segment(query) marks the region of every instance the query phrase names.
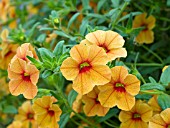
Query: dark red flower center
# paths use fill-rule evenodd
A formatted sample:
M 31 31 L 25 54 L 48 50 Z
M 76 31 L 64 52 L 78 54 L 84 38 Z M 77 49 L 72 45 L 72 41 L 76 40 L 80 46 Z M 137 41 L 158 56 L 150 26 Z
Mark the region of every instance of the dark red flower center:
M 141 120 L 141 115 L 138 113 L 134 113 L 132 117 L 133 120 Z
M 107 54 L 110 50 L 106 47 L 108 46 L 103 45 L 99 45 L 99 47 L 103 48 Z
M 147 24 L 143 23 L 143 24 L 140 26 L 145 28 L 141 31 L 147 31 L 148 29 L 148 28 Z
M 125 89 L 123 84 L 121 83 L 116 83 L 115 86 L 115 90 L 119 92 L 125 92 Z
M 55 112 L 52 110 L 48 110 L 48 113 L 50 116 L 54 116 Z
M 80 70 L 80 74 L 81 73 L 88 71 L 89 71 L 92 66 L 87 62 L 84 62 L 79 65 Z
M 34 119 L 34 114 L 32 113 L 28 113 L 27 115 L 27 119 L 31 120 Z
M 23 73 L 22 76 L 23 80 L 26 81 L 30 81 L 30 75 L 27 73 Z

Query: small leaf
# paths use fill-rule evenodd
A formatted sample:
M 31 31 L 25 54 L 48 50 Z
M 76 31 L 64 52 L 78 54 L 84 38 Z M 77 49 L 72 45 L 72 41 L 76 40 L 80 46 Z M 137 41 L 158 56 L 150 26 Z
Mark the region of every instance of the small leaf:
M 145 83 L 147 84 L 143 84 L 140 89 L 143 90 L 150 90 L 157 89 L 163 91 L 165 91 L 165 89 L 161 84 L 157 83 Z
M 55 29 L 53 28 L 43 27 L 38 30 L 42 31 L 51 31 Z
M 42 78 L 44 78 L 44 79 L 48 77 L 54 73 L 50 70 L 45 70 L 42 74 Z
M 39 69 L 40 67 L 41 69 L 42 63 L 34 58 L 33 58 L 29 56 L 26 57 Z
M 61 56 L 63 52 L 63 48 L 64 40 L 63 40 L 59 42 L 58 42 L 54 49 L 53 53 L 55 57 Z
M 74 14 L 71 18 L 68 23 L 68 29 L 71 25 L 76 19 L 76 18 L 81 14 L 78 12 Z
M 37 41 L 41 43 L 43 43 L 44 42 L 46 38 L 46 34 L 40 34 L 42 35 L 38 36 Z
M 70 105 L 71 107 L 78 94 L 76 91 L 73 90 L 72 89 L 68 95 L 68 101 Z
M 131 29 L 132 28 L 132 24 L 133 18 L 132 19 L 132 14 L 131 12 L 126 26 L 127 29 Z
M 104 0 L 100 0 L 97 5 L 97 12 L 99 12 L 104 4 L 106 2 Z
M 124 33 L 126 33 L 126 28 L 122 26 L 118 25 L 115 25 L 115 29 L 116 29 Z
M 60 120 L 58 124 L 59 124 L 60 128 L 64 128 L 67 123 L 68 122 L 70 117 L 70 113 L 65 113 L 61 115 Z
M 163 72 L 162 73 L 160 79 L 160 81 L 163 85 L 168 86 L 168 85 L 170 82 L 170 66 Z
M 17 112 L 17 110 L 14 106 L 10 105 L 9 106 L 5 106 L 3 110 L 4 113 L 12 114 L 16 114 Z
M 43 61 L 44 63 L 46 61 L 51 62 L 54 56 L 53 53 L 48 50 L 49 49 L 43 48 L 39 48 L 38 50 Z
M 150 76 L 149 79 L 151 83 L 157 83 L 155 79 L 154 78 Z
M 170 108 L 170 96 L 166 94 L 162 94 L 158 96 L 158 103 L 163 110 L 167 109 L 165 108 Z
M 132 13 L 132 16 L 136 16 L 137 15 L 142 14 L 142 12 L 131 12 L 131 13 L 124 16 L 118 20 L 118 23 L 128 18 L 129 18 L 129 17 Z
M 62 31 L 61 31 L 55 30 L 57 31 L 54 31 L 57 35 L 68 38 L 72 38 L 71 37 Z
M 64 60 L 68 57 L 69 57 L 69 53 L 67 52 L 63 54 L 62 54 L 59 59 L 58 62 L 58 66 L 60 66 Z
M 120 5 L 120 0 L 111 0 L 113 7 L 116 8 Z

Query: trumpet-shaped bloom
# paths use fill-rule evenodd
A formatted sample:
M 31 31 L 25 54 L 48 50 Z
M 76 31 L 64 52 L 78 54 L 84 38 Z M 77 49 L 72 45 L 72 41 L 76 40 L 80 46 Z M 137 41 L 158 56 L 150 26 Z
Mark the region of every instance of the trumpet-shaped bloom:
M 125 41 L 124 40 L 122 36 L 115 32 L 108 30 L 110 31 L 106 31 L 98 30 L 97 31 L 90 33 L 85 36 L 86 39 L 81 42 L 82 43 L 88 45 L 94 45 L 94 44 L 104 49 L 107 55 L 110 60 L 115 60 L 117 58 L 121 57 L 125 57 L 127 56 L 127 52 L 125 48 L 122 48 L 122 45 L 123 47 Z
M 34 98 L 36 96 L 37 92 L 37 87 L 36 85 L 38 81 L 39 75 L 39 70 L 33 65 L 29 63 L 25 63 L 27 62 L 21 59 L 17 58 L 13 61 L 13 62 L 9 64 L 8 72 L 8 76 L 10 79 L 9 85 L 9 89 L 12 95 L 18 96 L 19 94 L 23 94 L 25 98 L 30 99 Z
M 152 30 L 155 26 L 155 21 L 156 21 L 155 17 L 154 17 L 150 15 L 150 16 L 146 18 L 147 14 L 146 13 L 142 13 L 144 14 L 141 14 L 135 17 L 135 18 L 133 22 L 133 28 L 145 27 L 144 30 L 142 30 L 136 38 L 136 42 L 140 43 L 138 44 L 142 44 L 144 43 L 149 44 L 153 42 L 154 40 L 154 32 Z
M 155 95 L 150 99 L 149 98 L 148 104 L 152 107 L 153 111 L 153 113 L 154 115 L 160 113 L 162 110 L 158 103 L 157 98 L 159 96 Z
M 106 66 L 107 62 L 109 61 L 106 54 L 103 49 L 95 45 L 89 46 L 83 45 L 85 44 L 81 44 L 73 47 L 70 51 L 70 56 L 72 57 L 69 57 L 65 60 L 63 62 L 60 69 L 64 77 L 68 80 L 73 80 L 73 86 L 72 84 L 73 89 L 79 93 L 80 94 L 86 94 L 92 90 L 95 85 L 101 85 L 105 84 L 109 82 L 111 78 L 111 72 L 108 66 Z
M 85 104 L 83 108 L 84 111 L 87 116 L 94 116 L 96 115 L 101 116 L 105 116 L 109 110 L 111 108 L 105 107 L 103 107 L 98 100 L 98 97 L 99 91 L 97 87 L 96 85 L 92 91 L 85 95 L 84 94 L 82 99 Z
M 168 108 L 166 109 L 159 114 L 157 114 L 152 117 L 149 122 L 149 128 L 170 128 L 170 108 Z
M 99 100 L 102 106 L 103 105 L 105 107 L 113 107 L 117 105 L 118 108 L 124 110 L 130 110 L 135 104 L 135 98 L 134 96 L 138 94 L 140 89 L 140 82 L 137 78 L 136 76 L 129 74 L 128 75 L 128 71 L 125 67 L 121 66 L 116 66 L 111 69 L 112 73 L 112 78 L 110 82 L 110 83 L 103 85 L 98 87 L 100 91 L 99 96 Z
M 152 112 L 153 112 L 151 107 L 147 104 L 139 100 L 140 101 L 137 101 L 134 107 L 129 111 L 121 111 L 119 115 L 119 119 L 122 123 L 121 122 L 120 128 L 148 128 L 148 123 L 150 119 L 152 116 Z M 153 128 L 157 128 L 159 127 L 155 127 Z
M 19 121 L 13 121 L 15 122 L 11 122 L 13 123 L 6 127 L 9 128 L 23 128 L 22 125 L 23 124 Z
M 22 127 L 25 128 L 30 128 L 30 124 L 31 126 L 31 128 L 38 128 L 38 126 L 35 120 L 35 114 L 32 108 L 31 102 L 30 101 L 26 101 L 26 103 L 25 101 L 19 109 L 18 108 L 18 113 L 15 117 L 15 121 L 19 121 L 22 122 Z
M 37 59 L 38 58 L 35 51 L 31 45 L 30 43 L 25 43 L 23 44 L 19 47 L 17 49 L 16 55 L 12 58 L 11 63 L 17 58 L 19 58 L 25 61 L 30 62 L 29 59 L 28 60 L 26 56 L 28 56 L 33 57 Z
M 38 124 L 41 128 L 59 128 L 59 125 L 56 123 L 60 120 L 60 116 L 62 112 L 58 105 L 57 104 L 53 104 L 54 102 L 54 98 L 50 96 L 43 96 L 42 98 L 38 98 L 34 101 L 33 105 L 33 109 L 35 113 L 36 119 L 36 120 Z

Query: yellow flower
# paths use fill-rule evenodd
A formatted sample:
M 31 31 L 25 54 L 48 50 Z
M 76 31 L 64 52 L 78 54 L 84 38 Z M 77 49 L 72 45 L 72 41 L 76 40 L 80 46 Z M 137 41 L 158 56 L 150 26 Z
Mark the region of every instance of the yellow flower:
M 84 111 L 87 116 L 94 116 L 96 115 L 101 116 L 105 116 L 109 110 L 111 108 L 105 107 L 103 107 L 98 100 L 99 89 L 96 87 L 98 86 L 94 87 L 92 91 L 85 95 L 83 95 L 82 99 L 85 104 L 83 108 Z
M 13 62 L 9 64 L 8 72 L 8 76 L 10 79 L 9 85 L 9 89 L 12 95 L 18 96 L 19 94 L 23 94 L 25 98 L 29 99 L 33 99 L 36 95 L 38 90 L 36 85 L 38 81 L 39 77 L 39 70 L 33 65 L 29 63 L 25 63 L 27 62 L 19 58 L 16 58 Z
M 166 109 L 159 114 L 157 114 L 152 117 L 149 122 L 149 128 L 170 128 L 170 108 L 168 108 Z
M 105 84 L 109 82 L 111 78 L 111 72 L 108 66 L 106 66 L 108 59 L 106 54 L 103 49 L 95 45 L 88 46 L 81 44 L 73 47 L 70 51 L 70 56 L 72 57 L 69 57 L 65 60 L 63 62 L 60 69 L 64 77 L 68 80 L 73 80 L 73 86 L 72 84 L 73 89 L 79 93 L 80 94 L 86 94 L 92 90 L 95 85 L 101 85 Z
M 140 100 L 138 100 L 133 108 L 129 111 L 121 111 L 119 115 L 119 119 L 122 123 L 121 122 L 120 128 L 148 128 L 148 123 L 149 121 L 152 116 L 152 109 L 149 105 L 145 103 Z M 157 128 L 159 127 L 155 127 L 153 128 Z
M 42 98 L 38 98 L 34 101 L 33 105 L 33 109 L 35 113 L 37 123 L 39 124 L 37 125 L 41 127 L 39 128 L 59 128 L 59 126 L 57 122 L 60 120 L 60 116 L 62 112 L 58 105 L 57 104 L 53 104 L 54 102 L 54 98 L 50 96 L 43 96 Z
M 1 19 L 5 22 L 7 20 L 7 16 L 8 10 L 10 4 L 10 0 L 1 0 L 0 5 L 0 17 L 1 15 L 0 19 Z
M 157 99 L 158 97 L 159 96 L 155 95 L 150 99 L 149 98 L 148 104 L 152 107 L 153 111 L 153 115 L 160 113 L 162 110 L 158 103 Z
M 136 76 L 129 74 L 128 75 L 128 71 L 125 67 L 121 66 L 116 66 L 111 69 L 112 73 L 112 78 L 110 82 L 110 83 L 104 85 L 98 86 L 99 90 L 100 90 L 99 97 L 98 97 L 101 104 L 102 105 L 105 107 L 113 107 L 117 105 L 118 108 L 124 110 L 130 110 L 135 104 L 135 98 L 134 96 L 138 94 L 140 89 L 140 82 L 137 78 Z
M 22 128 L 30 128 L 30 126 L 31 124 L 31 128 L 38 128 L 38 126 L 35 120 L 35 114 L 32 108 L 31 102 L 29 101 L 27 101 L 23 103 L 21 107 L 19 107 L 18 112 L 18 113 L 15 117 L 15 121 L 18 121 L 22 122 Z
M 109 31 L 98 30 L 94 32 L 92 32 L 90 33 L 85 36 L 86 39 L 80 42 L 83 44 L 90 45 L 94 45 L 94 44 L 104 49 L 107 55 L 110 60 L 115 60 L 117 58 L 121 57 L 125 57 L 127 56 L 127 52 L 125 48 L 122 48 L 122 45 L 123 47 L 125 41 L 124 40 L 122 36 L 115 32 L 109 30 Z
M 13 121 L 15 122 L 11 122 L 13 123 L 6 127 L 9 128 L 23 128 L 22 125 L 23 124 L 19 121 Z
M 17 27 L 17 20 L 15 19 L 16 17 L 16 10 L 15 12 L 16 8 L 14 6 L 10 6 L 8 11 L 9 15 L 9 19 L 10 18 L 14 20 L 11 22 L 10 21 L 9 28 L 13 29 Z
M 144 43 L 149 44 L 153 42 L 154 40 L 154 32 L 152 30 L 155 26 L 155 20 L 156 22 L 155 16 L 154 18 L 151 14 L 150 16 L 146 18 L 147 14 L 146 13 L 142 13 L 144 14 L 137 15 L 134 20 L 133 23 L 133 28 L 144 27 L 145 27 L 144 30 L 142 30 L 136 38 L 136 42 L 140 43 L 138 44 L 142 44 Z

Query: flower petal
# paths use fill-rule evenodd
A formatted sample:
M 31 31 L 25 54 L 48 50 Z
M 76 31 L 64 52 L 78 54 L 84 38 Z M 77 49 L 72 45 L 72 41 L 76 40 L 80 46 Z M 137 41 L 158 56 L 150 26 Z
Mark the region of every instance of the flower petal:
M 107 51 L 107 54 L 109 58 L 109 59 L 114 60 L 117 58 L 124 57 L 128 56 L 127 55 L 127 52 L 125 48 L 113 48 L 115 49 L 111 49 L 108 53 Z
M 39 77 L 39 71 L 34 65 L 30 64 L 28 64 L 26 68 L 26 74 L 27 72 L 30 76 L 31 81 L 35 86 L 37 84 Z
M 33 99 L 37 94 L 38 90 L 37 91 L 37 86 L 33 85 L 31 82 L 27 82 L 26 87 L 27 85 L 27 89 L 25 90 L 23 94 L 25 98 L 29 99 Z
M 150 15 L 146 20 L 146 23 L 149 30 L 150 28 L 150 30 L 154 28 L 155 26 L 155 22 L 156 20 L 154 16 Z
M 140 89 L 140 82 L 136 76 L 134 75 L 128 74 L 124 80 L 124 82 L 125 88 L 128 93 L 132 95 L 137 95 L 139 93 Z
M 53 110 L 55 113 L 55 121 L 59 121 L 60 120 L 60 116 L 62 112 L 58 105 L 54 104 L 53 104 L 50 110 Z
M 109 82 L 111 78 L 111 71 L 108 66 L 105 66 L 101 65 L 99 66 L 92 66 L 91 70 L 90 71 L 91 78 L 94 84 L 97 85 L 103 85 Z
M 22 79 L 22 76 L 19 74 L 12 71 L 11 70 L 9 65 L 8 70 L 8 75 L 9 79 Z
M 17 58 L 17 59 L 13 61 L 10 65 L 11 72 L 12 71 L 16 73 L 23 73 L 25 71 L 26 63 L 24 60 Z
M 88 61 L 89 61 L 91 65 L 103 65 L 107 64 L 109 60 L 106 53 L 103 48 L 99 47 L 95 45 L 91 45 L 90 48 L 88 59 Z
M 88 57 L 89 53 L 89 46 L 82 44 L 78 44 L 80 45 L 75 45 L 75 46 L 71 48 L 70 52 L 70 56 L 76 61 L 79 63 L 86 61 Z
M 74 80 L 77 76 L 79 72 L 78 63 L 70 57 L 65 60 L 63 62 L 60 69 L 64 77 L 68 80 Z
M 95 85 L 93 84 L 92 83 L 91 77 L 89 73 L 90 72 L 86 72 L 82 73 L 79 73 L 78 75 L 73 82 L 73 85 L 72 86 L 74 90 L 78 92 L 78 93 L 83 95 L 86 94 L 92 90 Z
M 129 120 L 126 122 L 121 123 L 120 128 L 133 128 L 131 126 L 133 125 L 134 121 L 133 120 Z
M 166 123 L 166 124 L 170 124 L 170 108 L 168 108 L 166 109 L 160 113 L 160 115 L 162 118 Z
M 93 31 L 92 33 L 87 34 L 85 37 L 89 42 L 97 45 L 100 45 L 100 42 L 99 42 L 97 37 L 99 37 L 95 35 Z
M 132 113 L 128 111 L 121 111 L 119 115 L 119 120 L 122 122 L 127 122 L 127 121 L 132 119 Z
M 157 114 L 153 116 L 149 122 L 149 128 L 165 128 L 166 126 L 166 124 L 162 118 L 159 114 Z

